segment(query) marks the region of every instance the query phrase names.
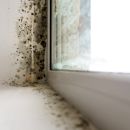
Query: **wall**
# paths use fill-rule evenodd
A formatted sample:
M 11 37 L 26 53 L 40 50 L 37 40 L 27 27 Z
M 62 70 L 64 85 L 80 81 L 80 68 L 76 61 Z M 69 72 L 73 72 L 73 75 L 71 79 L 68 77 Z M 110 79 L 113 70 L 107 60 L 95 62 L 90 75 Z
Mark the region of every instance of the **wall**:
M 17 67 L 17 64 L 15 67 L 15 60 L 17 59 L 14 59 L 14 52 L 16 51 L 16 47 L 15 45 L 17 42 L 15 27 L 15 25 L 14 25 L 17 15 L 17 10 L 16 12 L 19 2 L 18 4 L 18 0 L 12 0 L 14 1 L 8 0 L 3 0 L 5 1 L 1 1 L 0 8 L 0 47 L 1 45 L 0 50 L 0 82 L 4 82 L 8 80 L 9 82 L 10 78 L 10 77 L 14 77 L 14 74 Z
M 7 83 L 11 85 L 22 84 L 31 83 L 41 81 L 45 81 L 45 51 L 47 39 L 47 8 L 46 1 L 44 0 L 12 0 L 14 1 L 8 0 L 6 0 L 1 2 L 0 7 L 0 18 L 1 16 L 0 27 L 1 28 L 0 35 L 1 35 L 0 40 L 1 47 L 0 54 L 1 67 L 0 68 L 0 82 L 2 82 Z

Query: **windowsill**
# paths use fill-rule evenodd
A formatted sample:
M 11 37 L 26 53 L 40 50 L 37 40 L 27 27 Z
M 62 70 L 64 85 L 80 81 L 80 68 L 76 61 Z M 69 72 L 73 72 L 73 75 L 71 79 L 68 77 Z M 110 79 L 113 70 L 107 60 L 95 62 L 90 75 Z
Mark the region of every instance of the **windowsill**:
M 36 84 L 32 87 L 33 86 L 23 87 L 12 87 L 14 86 L 9 87 L 6 85 L 1 85 L 0 92 L 0 97 L 1 95 L 0 102 L 0 115 L 1 113 L 0 120 L 0 129 L 4 130 L 6 129 L 10 130 L 11 129 L 16 130 L 20 129 L 27 130 L 44 130 L 42 129 L 49 130 L 96 130 L 93 126 L 89 121 L 85 121 L 82 117 L 81 114 L 65 101 L 65 99 L 63 98 L 56 92 L 53 89 L 46 85 L 40 84 Z
M 64 71 L 53 71 L 49 70 L 48 73 L 48 80 L 49 84 L 53 87 L 59 92 L 70 102 L 75 106 L 83 113 L 85 117 L 90 119 L 99 129 L 104 130 L 104 129 L 109 130 L 115 130 L 122 129 L 126 130 L 130 128 L 129 122 L 130 118 L 129 108 L 130 100 L 129 91 L 130 93 L 130 74 L 116 73 L 111 73 L 91 72 L 84 72 Z

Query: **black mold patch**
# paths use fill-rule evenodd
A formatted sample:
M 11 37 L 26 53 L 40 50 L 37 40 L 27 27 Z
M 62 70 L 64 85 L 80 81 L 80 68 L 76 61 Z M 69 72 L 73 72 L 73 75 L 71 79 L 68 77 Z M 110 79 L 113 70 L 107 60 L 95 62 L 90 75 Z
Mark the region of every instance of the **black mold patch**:
M 22 84 L 25 84 L 31 82 L 37 82 L 40 80 L 44 81 L 45 79 L 45 50 L 47 42 L 47 1 L 45 0 L 22 0 L 21 3 L 21 5 L 19 9 L 19 17 L 16 24 L 17 34 L 19 41 L 17 45 L 17 51 L 16 49 L 17 58 L 15 64 L 19 66 L 16 73 L 15 77 L 10 79 L 11 80 L 12 80 L 11 85 L 18 84 L 22 81 Z

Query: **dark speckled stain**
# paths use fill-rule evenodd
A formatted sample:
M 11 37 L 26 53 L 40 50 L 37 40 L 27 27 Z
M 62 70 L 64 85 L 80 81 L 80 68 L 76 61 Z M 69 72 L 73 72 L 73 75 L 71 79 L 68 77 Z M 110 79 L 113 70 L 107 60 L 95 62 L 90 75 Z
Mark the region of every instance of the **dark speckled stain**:
M 19 65 L 19 67 L 16 73 L 15 78 L 12 78 L 11 84 L 17 84 L 17 83 L 22 81 L 23 85 L 24 84 L 31 82 L 32 82 L 32 75 L 36 78 L 35 79 L 33 82 L 38 82 L 39 80 L 43 80 L 42 81 L 46 79 L 45 74 L 45 52 L 47 41 L 47 0 L 21 0 L 21 4 L 19 10 L 19 17 L 16 24 L 17 34 L 19 41 L 17 46 L 18 46 L 16 51 L 17 55 L 17 58 L 15 64 L 18 65 Z M 32 66 L 32 62 L 33 64 L 33 69 Z M 33 52 L 33 56 L 32 54 Z M 33 58 L 33 62 L 32 60 Z
M 71 105 L 67 102 L 66 101 L 62 96 L 57 93 L 57 92 L 47 85 L 42 85 L 36 84 L 34 90 L 38 91 L 39 93 L 43 93 L 42 94 L 46 100 L 43 100 L 46 102 L 44 102 L 47 107 L 47 111 L 48 109 L 50 112 L 50 114 L 56 121 L 55 125 L 60 128 L 64 130 L 93 130 L 97 130 L 91 123 L 89 120 L 85 120 L 81 114 L 75 107 Z M 59 100 L 59 99 L 63 99 L 64 100 Z M 64 126 L 64 129 L 63 128 Z

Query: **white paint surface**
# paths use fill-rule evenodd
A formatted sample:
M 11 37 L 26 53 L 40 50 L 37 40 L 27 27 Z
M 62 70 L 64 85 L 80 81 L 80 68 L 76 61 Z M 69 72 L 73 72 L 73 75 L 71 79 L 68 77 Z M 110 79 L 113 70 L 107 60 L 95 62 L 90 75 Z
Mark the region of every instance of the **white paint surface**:
M 29 88 L 4 88 L 0 90 L 0 129 L 3 130 L 42 130 L 44 129 L 49 130 L 53 129 L 53 127 L 49 121 L 48 122 L 49 118 L 47 114 L 43 103 L 41 102 L 43 101 L 41 97 L 37 94 L 31 94 L 33 93 L 31 89 Z
M 15 44 L 17 44 L 16 29 L 16 22 L 17 12 L 18 5 L 20 0 L 0 0 L 0 82 L 2 82 L 8 79 L 11 75 L 15 73 L 16 68 L 14 66 L 15 60 L 16 60 L 12 54 L 13 53 L 16 51 L 16 47 Z
M 130 75 L 122 74 L 102 73 L 95 73 L 73 72 L 69 72 L 49 71 L 48 76 L 48 80 L 50 85 L 54 87 L 57 91 L 61 93 L 67 100 L 73 104 L 83 113 L 85 117 L 90 119 L 100 130 L 130 130 L 130 79 Z
M 96 130 L 91 124 L 90 122 L 86 123 L 90 125 L 85 125 L 85 122 L 82 122 L 82 116 L 73 108 L 66 102 L 60 99 L 64 99 L 57 94 L 57 93 L 47 86 L 43 85 L 37 85 L 34 87 L 13 87 L 1 86 L 0 89 L 0 130 Z

